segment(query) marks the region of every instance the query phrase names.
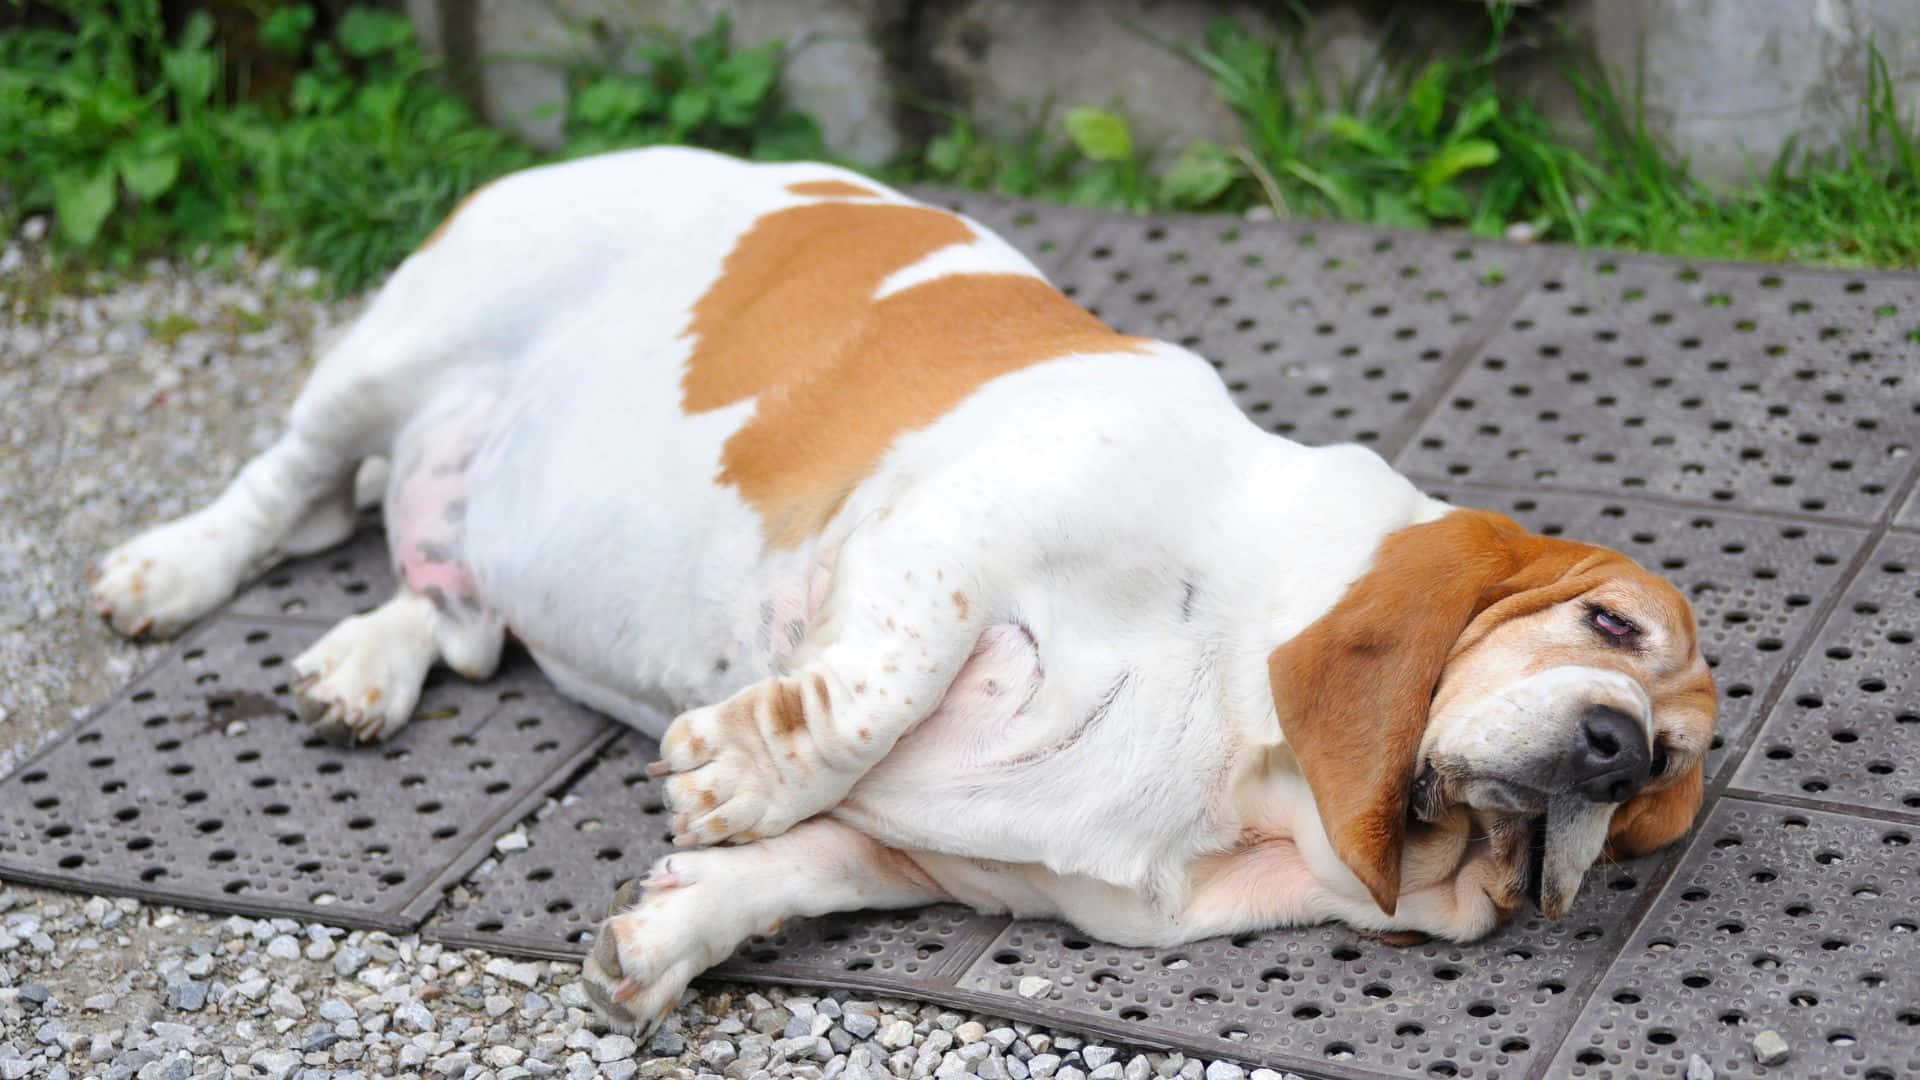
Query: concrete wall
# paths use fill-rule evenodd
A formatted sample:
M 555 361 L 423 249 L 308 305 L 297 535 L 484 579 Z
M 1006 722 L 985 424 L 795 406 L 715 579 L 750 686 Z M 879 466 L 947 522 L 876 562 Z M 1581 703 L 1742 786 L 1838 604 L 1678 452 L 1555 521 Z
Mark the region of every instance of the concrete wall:
M 703 30 L 720 9 L 733 15 L 736 42 L 783 38 L 791 48 L 788 95 L 821 120 L 831 147 L 874 164 L 916 146 L 936 124 L 927 103 L 961 108 L 992 133 L 1017 134 L 1046 110 L 1085 104 L 1124 106 L 1142 143 L 1176 148 L 1197 137 L 1232 141 L 1236 126 L 1202 70 L 1153 40 L 1197 41 L 1211 18 L 1232 17 L 1251 29 L 1272 31 L 1274 4 L 1234 0 L 406 0 L 425 41 L 453 59 L 456 75 L 492 117 L 549 144 L 558 136 L 559 116 L 538 108 L 560 100 L 562 78 L 544 58 L 587 54 L 637 27 Z M 1865 88 L 1869 39 L 1888 57 L 1907 109 L 1920 108 L 1920 0 L 1562 0 L 1537 5 L 1571 24 L 1622 86 L 1642 70 L 1651 127 L 1710 177 L 1738 178 L 1750 157 L 1764 170 L 1790 135 L 1800 132 L 1803 146 L 1831 145 L 1847 127 Z M 1477 35 L 1476 0 L 1319 0 L 1314 33 L 1323 69 L 1355 71 L 1381 48 L 1389 11 L 1417 48 L 1457 48 Z M 1548 87 L 1554 57 L 1522 51 L 1506 61 L 1518 85 Z M 1543 93 L 1541 106 L 1576 128 L 1580 119 L 1569 95 Z

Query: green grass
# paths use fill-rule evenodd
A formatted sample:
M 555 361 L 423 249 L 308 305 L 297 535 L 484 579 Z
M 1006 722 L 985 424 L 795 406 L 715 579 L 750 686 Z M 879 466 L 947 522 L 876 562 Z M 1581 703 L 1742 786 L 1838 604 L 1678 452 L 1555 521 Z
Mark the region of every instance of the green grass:
M 1229 22 L 1216 23 L 1198 43 L 1162 42 L 1207 70 L 1219 95 L 1239 119 L 1240 137 L 1232 146 L 1192 143 L 1163 165 L 1134 149 L 1122 116 L 1104 111 L 1096 146 L 1071 122 L 1039 127 L 1014 140 L 985 141 L 959 116 L 918 162 L 896 174 L 1086 205 L 1237 212 L 1264 203 L 1280 217 L 1337 219 L 1409 227 L 1449 226 L 1497 236 L 1519 223 L 1540 239 L 1699 257 L 1901 267 L 1920 265 L 1920 151 L 1912 123 L 1900 117 L 1885 60 L 1869 43 L 1868 85 L 1854 123 L 1837 148 L 1819 154 L 1788 149 L 1737 185 L 1706 184 L 1649 133 L 1637 88 L 1619 87 L 1573 63 L 1565 74 L 1586 118 L 1587 131 L 1564 133 L 1498 81 L 1495 67 L 1510 45 L 1511 7 L 1489 7 L 1484 46 L 1469 55 L 1409 64 L 1382 57 L 1357 75 L 1337 83 L 1317 68 L 1306 21 L 1281 40 L 1259 40 Z
M 50 214 L 61 281 L 132 267 L 154 253 L 192 254 L 216 263 L 243 248 L 282 253 L 321 270 L 338 290 L 363 288 L 412 250 L 464 194 L 496 175 L 540 161 L 657 142 L 705 145 L 764 160 L 828 156 L 817 125 L 783 100 L 781 44 L 735 45 L 724 19 L 688 38 L 647 32 L 606 42 L 567 70 L 563 149 L 546 155 L 480 123 L 415 46 L 407 23 L 386 11 L 352 7 L 335 19 L 305 4 L 260 4 L 240 32 L 197 14 L 170 33 L 159 0 L 0 0 L 16 17 L 0 34 L 0 226 L 10 231 L 27 215 Z M 945 113 L 945 131 L 877 175 L 895 182 L 936 182 L 1081 205 L 1237 213 L 1262 204 L 1281 217 L 1350 220 L 1405 227 L 1454 227 L 1497 236 L 1520 224 L 1540 239 L 1704 257 L 1882 266 L 1920 265 L 1920 146 L 1898 110 L 1885 60 L 1872 51 L 1856 122 L 1834 151 L 1783 153 L 1731 187 L 1702 183 L 1649 133 L 1637 91 L 1568 67 L 1589 130 L 1563 133 L 1495 77 L 1499 60 L 1516 46 L 1512 7 L 1490 5 L 1479 49 L 1410 63 L 1387 51 L 1357 75 L 1335 79 L 1316 67 L 1311 23 L 1269 40 L 1220 21 L 1198 42 L 1161 42 L 1206 72 L 1240 123 L 1237 139 L 1151 152 L 1138 144 L 1122 112 L 1091 106 L 1069 108 L 1013 138 L 986 138 L 965 115 Z

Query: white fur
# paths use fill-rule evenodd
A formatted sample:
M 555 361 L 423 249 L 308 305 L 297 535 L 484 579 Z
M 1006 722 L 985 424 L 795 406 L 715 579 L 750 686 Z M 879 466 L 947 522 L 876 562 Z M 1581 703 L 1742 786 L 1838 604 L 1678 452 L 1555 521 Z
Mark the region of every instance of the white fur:
M 797 913 L 956 896 L 980 907 L 1064 916 L 1112 940 L 1161 945 L 1227 931 L 1339 918 L 1367 927 L 1474 937 L 1495 919 L 1471 873 L 1406 898 L 1389 919 L 1329 849 L 1304 781 L 1263 764 L 1284 753 L 1268 682 L 1267 653 L 1325 613 L 1366 566 L 1383 534 L 1446 512 L 1363 447 L 1309 448 L 1263 432 L 1241 415 L 1206 362 L 1173 344 L 1119 357 L 1063 357 L 992 380 L 931 426 L 903 435 L 822 533 L 792 551 L 769 548 L 754 509 L 716 479 L 724 441 L 754 413 L 753 402 L 689 416 L 680 409 L 688 314 L 737 238 L 768 211 L 812 200 L 786 192 L 795 180 L 868 180 L 820 165 L 750 166 L 699 151 L 657 148 L 542 168 L 504 179 L 470 202 L 438 241 L 407 260 L 300 395 L 288 434 L 207 511 L 138 538 L 108 557 L 96 602 L 122 631 L 173 630 L 210 608 L 308 519 L 334 522 L 362 457 L 391 456 L 388 514 L 431 542 L 445 501 L 463 496 L 462 576 L 440 577 L 442 591 L 471 588 L 473 608 L 422 609 L 414 595 L 338 631 L 301 660 L 322 713 L 396 672 L 363 673 L 372 647 L 397 634 L 416 691 L 420 655 L 465 656 L 484 675 L 508 625 L 566 692 L 663 737 L 677 828 L 691 839 L 764 838 L 748 848 L 691 853 L 702 883 L 653 897 L 610 923 L 623 973 L 591 968 L 625 1022 L 643 1027 L 692 975 L 769 920 Z M 979 242 L 942 250 L 888 278 L 883 293 L 966 270 L 1037 274 L 1013 249 L 980 229 Z M 781 686 L 807 695 L 806 731 L 776 747 L 760 722 Z M 463 475 L 442 485 L 429 470 L 462 439 L 477 439 Z M 1274 838 L 1235 863 L 1216 865 L 1253 824 Z M 845 877 L 817 872 L 827 848 Z

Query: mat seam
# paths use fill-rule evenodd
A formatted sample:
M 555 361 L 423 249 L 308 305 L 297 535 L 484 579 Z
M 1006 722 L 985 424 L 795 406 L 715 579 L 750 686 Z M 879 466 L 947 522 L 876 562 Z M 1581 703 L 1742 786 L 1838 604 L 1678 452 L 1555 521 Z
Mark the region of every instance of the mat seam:
M 1566 260 L 1565 252 L 1548 251 L 1541 254 L 1523 283 L 1517 283 L 1508 301 L 1484 308 L 1469 325 L 1441 365 L 1441 373 L 1429 390 L 1416 397 L 1389 437 L 1380 439 L 1377 452 L 1406 476 L 1406 471 L 1399 468 L 1399 460 L 1427 420 L 1432 418 L 1471 367 L 1473 362 L 1498 335 L 1507 322 L 1540 287 L 1550 273 Z

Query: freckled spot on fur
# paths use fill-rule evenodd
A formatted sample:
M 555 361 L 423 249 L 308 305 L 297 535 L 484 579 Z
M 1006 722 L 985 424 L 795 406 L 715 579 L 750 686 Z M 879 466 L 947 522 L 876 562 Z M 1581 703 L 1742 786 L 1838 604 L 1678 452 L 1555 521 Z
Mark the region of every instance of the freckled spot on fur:
M 810 677 L 810 684 L 823 710 L 830 713 L 832 709 L 832 699 L 826 682 L 823 676 L 816 672 Z
M 882 667 L 883 673 L 889 674 L 896 673 L 898 669 L 896 665 L 892 664 L 888 664 Z
M 383 697 L 383 693 L 379 687 L 372 687 L 367 690 L 364 695 L 364 700 L 366 704 L 371 705 L 378 703 Z
M 723 817 L 713 817 L 708 826 L 709 831 L 717 835 L 724 834 L 728 828 L 726 819 Z
M 903 627 L 902 632 L 908 638 L 914 640 L 919 640 L 920 636 L 917 630 L 911 627 Z
M 785 759 L 791 763 L 796 763 L 800 760 L 796 751 L 789 750 L 785 755 Z
M 696 757 L 704 756 L 707 748 L 703 739 L 696 735 L 689 737 L 688 746 L 687 746 L 689 753 Z
M 915 703 L 911 697 L 903 698 L 903 704 L 909 706 L 913 705 Z
M 868 728 L 863 727 L 858 729 L 857 736 L 862 742 L 870 740 L 871 734 Z
M 913 572 L 909 570 L 904 572 L 904 576 L 903 580 L 908 581 L 913 581 Z
M 867 684 L 864 680 L 855 684 L 853 689 L 856 694 L 865 694 L 867 690 Z
M 955 590 L 952 594 L 952 599 L 957 611 L 957 617 L 964 621 L 968 616 L 970 604 L 963 591 Z
M 704 810 L 710 810 L 715 808 L 718 804 L 717 796 L 710 790 L 703 790 L 697 793 L 697 798 L 700 808 Z
M 770 715 L 772 731 L 777 735 L 791 735 L 806 728 L 805 704 L 799 687 L 784 678 L 771 684 L 767 697 L 767 705 Z
M 885 627 L 891 630 L 895 628 L 895 621 L 889 616 L 885 621 Z

